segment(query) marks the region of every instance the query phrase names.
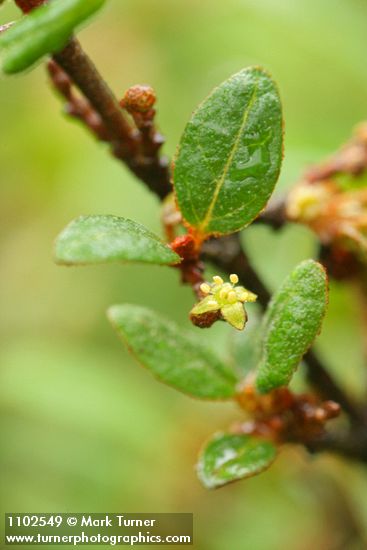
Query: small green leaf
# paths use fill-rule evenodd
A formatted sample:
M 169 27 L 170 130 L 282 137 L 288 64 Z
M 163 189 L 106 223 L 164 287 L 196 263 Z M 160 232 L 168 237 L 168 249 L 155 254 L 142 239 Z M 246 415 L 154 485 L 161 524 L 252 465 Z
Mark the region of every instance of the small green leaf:
M 160 264 L 175 264 L 180 262 L 181 258 L 166 245 L 154 234 L 143 226 L 131 220 L 109 215 L 93 216 L 81 217 L 71 222 L 57 238 L 55 248 L 55 259 L 57 263 L 65 265 L 84 265 L 96 263 L 119 261 L 131 261 Z
M 307 260 L 298 265 L 274 296 L 264 317 L 262 328 L 262 339 L 261 344 L 262 354 L 257 373 L 256 386 L 261 393 L 266 393 L 276 388 L 289 383 L 302 358 L 321 329 L 322 322 L 326 311 L 328 297 L 326 272 L 320 264 L 312 260 Z
M 236 378 L 232 371 L 208 349 L 204 347 L 193 335 L 184 332 L 179 327 L 150 310 L 139 306 L 127 305 L 112 306 L 108 311 L 108 317 L 118 334 L 126 343 L 130 350 L 141 364 L 151 370 L 154 375 L 161 381 L 170 385 L 183 392 L 193 396 L 205 399 L 228 399 L 235 395 Z
M 186 221 L 201 234 L 224 234 L 236 231 L 249 224 L 265 206 L 272 193 L 279 175 L 282 157 L 282 140 L 283 136 L 281 104 L 276 86 L 267 73 L 260 68 L 252 67 L 241 71 L 217 87 L 205 101 L 200 105 L 185 128 L 174 162 L 174 186 L 179 207 Z
M 105 0 L 54 0 L 33 10 L 28 15 L 24 16 L 0 36 L 0 49 L 5 51 L 2 64 L 2 68 L 5 73 L 15 73 L 26 69 L 46 54 L 56 53 L 64 47 L 76 28 L 104 4 Z
M 251 477 L 260 473 L 269 467 L 276 457 L 277 451 L 276 447 L 269 441 L 257 438 L 247 435 L 237 435 L 217 433 L 205 448 L 201 454 L 197 467 L 198 476 L 200 480 L 206 488 L 211 489 L 219 487 L 231 482 L 241 479 Z

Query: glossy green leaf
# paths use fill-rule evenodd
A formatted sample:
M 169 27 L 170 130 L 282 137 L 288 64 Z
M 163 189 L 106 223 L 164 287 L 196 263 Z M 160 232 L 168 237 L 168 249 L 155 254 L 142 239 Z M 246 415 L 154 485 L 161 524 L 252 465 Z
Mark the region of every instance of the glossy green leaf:
M 54 0 L 35 9 L 18 21 L 10 28 L 0 36 L 0 50 L 4 50 L 2 68 L 5 73 L 15 73 L 26 69 L 45 55 L 57 52 L 65 46 L 75 29 L 104 4 L 105 0 Z
M 307 260 L 298 265 L 274 296 L 265 315 L 262 327 L 261 358 L 257 371 L 256 384 L 259 391 L 265 393 L 289 383 L 302 358 L 321 329 L 322 322 L 326 311 L 328 297 L 326 272 L 320 264 L 312 260 Z
M 282 140 L 283 136 L 281 104 L 276 86 L 267 73 L 259 68 L 253 67 L 241 71 L 217 87 L 205 101 L 200 105 L 185 128 L 174 162 L 174 184 L 178 204 L 185 220 L 203 234 L 224 234 L 234 232 L 249 224 L 265 206 L 272 193 L 279 174 L 282 157 Z
M 198 339 L 149 309 L 143 307 L 126 304 L 113 306 L 108 311 L 108 317 L 120 337 L 122 337 L 129 349 L 141 364 L 146 367 L 161 381 L 170 385 L 183 392 L 196 397 L 206 399 L 222 399 L 231 398 L 235 393 L 236 378 L 232 371 L 208 349 L 202 346 Z
M 216 488 L 237 480 L 254 476 L 260 473 L 269 467 L 276 457 L 277 451 L 276 447 L 269 441 L 257 438 L 247 435 L 237 435 L 220 433 L 215 435 L 202 452 L 197 467 L 198 477 L 205 487 L 209 489 Z
M 181 258 L 174 252 L 155 235 L 143 226 L 131 220 L 109 215 L 93 216 L 81 217 L 71 222 L 57 238 L 55 248 L 55 259 L 57 263 L 65 265 L 82 265 L 118 261 L 131 261 L 160 264 L 173 264 L 181 262 Z

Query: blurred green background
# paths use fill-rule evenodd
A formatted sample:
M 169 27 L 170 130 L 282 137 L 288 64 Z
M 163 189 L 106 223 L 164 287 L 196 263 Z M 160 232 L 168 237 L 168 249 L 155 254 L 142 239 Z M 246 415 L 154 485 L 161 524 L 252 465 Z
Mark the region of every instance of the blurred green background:
M 128 302 L 148 305 L 188 327 L 187 312 L 194 302 L 190 290 L 179 286 L 176 270 L 143 266 L 110 266 L 73 269 L 54 266 L 52 259 L 53 238 L 71 219 L 81 214 L 115 214 L 130 217 L 160 232 L 158 201 L 78 125 L 64 118 L 59 98 L 50 90 L 42 65 L 28 74 L 0 80 L 1 141 L 0 241 L 1 245 L 0 286 L 2 446 L 1 457 L 2 511 L 47 512 L 193 512 L 195 516 L 195 548 L 202 550 L 304 550 L 312 548 L 326 550 L 367 548 L 367 475 L 363 468 L 326 455 L 311 458 L 300 448 L 285 449 L 273 467 L 261 476 L 210 493 L 202 489 L 193 468 L 200 445 L 212 432 L 241 417 L 233 405 L 200 403 L 161 385 L 131 359 L 107 323 L 104 312 L 110 304 Z M 332 152 L 348 137 L 353 126 L 366 117 L 367 80 L 366 53 L 367 4 L 362 0 L 225 0 L 110 0 L 105 10 L 79 35 L 83 44 L 119 97 L 130 84 L 150 83 L 158 93 L 159 126 L 167 138 L 165 150 L 171 156 L 190 113 L 213 86 L 244 66 L 256 63 L 267 68 L 279 84 L 286 122 L 286 154 L 279 188 L 292 184 L 306 166 Z M 356 395 L 363 396 L 365 380 L 358 299 L 354 289 L 332 284 L 329 313 L 317 347 L 332 371 Z M 313 255 L 315 242 L 307 229 L 292 227 L 275 236 L 263 227 L 246 229 L 244 237 L 254 262 L 273 289 L 299 260 Z M 229 329 L 219 325 L 202 335 L 209 344 L 225 354 Z M 9 0 L 0 12 L 1 23 L 12 19 L 18 13 Z

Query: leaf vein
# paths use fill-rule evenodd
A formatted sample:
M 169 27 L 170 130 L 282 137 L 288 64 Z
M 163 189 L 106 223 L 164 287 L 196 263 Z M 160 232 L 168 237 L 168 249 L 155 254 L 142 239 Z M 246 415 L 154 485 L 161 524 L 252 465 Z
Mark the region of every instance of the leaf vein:
M 221 189 L 224 183 L 225 179 L 233 160 L 235 154 L 236 154 L 240 141 L 240 139 L 244 131 L 251 110 L 256 98 L 258 85 L 258 78 L 254 85 L 254 89 L 247 107 L 244 112 L 243 118 L 239 129 L 235 139 L 229 156 L 224 166 L 223 171 L 220 177 L 217 182 L 212 198 L 205 216 L 201 224 L 200 228 L 202 232 L 205 232 L 205 229 L 209 222 Z

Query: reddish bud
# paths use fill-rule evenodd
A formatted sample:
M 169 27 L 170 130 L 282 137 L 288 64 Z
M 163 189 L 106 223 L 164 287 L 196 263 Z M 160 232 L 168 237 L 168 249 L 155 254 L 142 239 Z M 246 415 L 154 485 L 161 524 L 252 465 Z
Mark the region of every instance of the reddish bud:
M 191 259 L 196 259 L 198 254 L 195 240 L 191 234 L 188 234 L 176 237 L 170 245 L 173 251 L 177 253 L 181 257 L 188 260 Z
M 153 107 L 156 101 L 156 95 L 154 89 L 147 85 L 136 85 L 131 87 L 126 91 L 124 96 L 120 103 L 122 107 L 126 109 L 129 113 L 146 113 L 150 111 Z

